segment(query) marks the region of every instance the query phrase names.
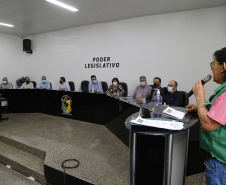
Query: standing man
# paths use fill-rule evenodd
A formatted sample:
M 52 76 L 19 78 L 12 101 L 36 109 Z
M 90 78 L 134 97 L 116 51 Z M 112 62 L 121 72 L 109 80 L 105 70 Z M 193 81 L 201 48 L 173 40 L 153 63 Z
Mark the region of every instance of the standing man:
M 102 86 L 101 82 L 97 81 L 96 77 L 97 76 L 93 75 L 91 77 L 91 82 L 89 84 L 88 89 L 89 87 L 89 92 L 98 93 L 102 93 L 103 92 L 102 87 Z
M 165 101 L 166 105 L 172 106 L 176 106 L 181 107 L 183 106 L 183 100 L 184 102 L 182 94 L 177 91 L 178 82 L 177 84 L 177 82 L 172 80 L 172 81 L 169 82 L 168 87 L 168 93 L 164 96 L 163 101 L 164 103 Z
M 57 90 L 66 91 L 70 91 L 70 85 L 69 87 L 68 81 L 67 83 L 65 77 L 60 77 L 59 86 L 58 84 Z
M 152 89 L 151 86 L 147 85 L 147 81 L 145 76 L 140 76 L 140 85 L 138 85 L 134 91 L 132 98 L 136 99 L 140 102 L 138 103 L 142 103 L 145 97 L 146 99 L 147 97 L 150 93 Z
M 12 83 L 8 82 L 8 81 L 7 77 L 3 77 L 2 82 L 0 85 L 0 89 L 12 89 L 13 87 Z
M 46 77 L 44 76 L 42 76 L 42 81 L 39 85 L 38 84 L 36 88 L 39 89 L 51 89 L 50 84 L 47 80 L 46 82 Z
M 26 76 L 25 81 L 20 88 L 21 89 L 34 89 L 33 83 L 29 81 L 31 80 L 29 79 L 31 78 L 27 77 Z

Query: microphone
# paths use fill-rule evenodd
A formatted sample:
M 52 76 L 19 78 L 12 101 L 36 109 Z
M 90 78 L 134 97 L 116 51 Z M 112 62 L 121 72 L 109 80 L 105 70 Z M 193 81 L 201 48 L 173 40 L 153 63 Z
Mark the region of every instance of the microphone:
M 203 85 L 211 80 L 212 76 L 209 74 L 208 74 L 201 80 L 202 84 Z M 188 92 L 187 96 L 190 97 L 192 94 L 193 96 L 193 90 L 189 91 L 191 92 Z

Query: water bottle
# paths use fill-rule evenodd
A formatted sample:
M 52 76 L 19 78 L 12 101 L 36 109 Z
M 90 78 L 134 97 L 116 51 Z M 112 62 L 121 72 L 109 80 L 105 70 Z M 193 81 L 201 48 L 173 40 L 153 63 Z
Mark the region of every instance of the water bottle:
M 117 97 L 119 97 L 119 93 L 117 91 Z
M 94 87 L 92 87 L 92 93 L 94 93 Z
M 143 104 L 146 104 L 146 99 L 144 97 L 143 102 Z
M 161 118 L 161 113 L 155 112 L 153 114 L 154 119 L 155 118 Z
M 127 99 L 128 103 L 131 99 L 130 95 L 128 95 Z
M 155 96 L 154 97 L 154 101 L 156 106 L 159 105 L 163 104 L 162 103 L 162 96 L 160 94 L 159 88 Z

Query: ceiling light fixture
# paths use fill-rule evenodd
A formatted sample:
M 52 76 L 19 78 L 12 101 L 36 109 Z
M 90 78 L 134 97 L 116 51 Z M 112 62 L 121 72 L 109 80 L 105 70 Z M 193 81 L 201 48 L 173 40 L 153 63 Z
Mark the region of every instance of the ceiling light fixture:
M 0 25 L 10 27 L 14 27 L 14 25 L 3 23 L 0 22 Z
M 73 7 L 60 2 L 55 0 L 45 0 L 48 2 L 52 3 L 56 5 L 64 8 L 74 12 L 79 11 L 79 10 Z

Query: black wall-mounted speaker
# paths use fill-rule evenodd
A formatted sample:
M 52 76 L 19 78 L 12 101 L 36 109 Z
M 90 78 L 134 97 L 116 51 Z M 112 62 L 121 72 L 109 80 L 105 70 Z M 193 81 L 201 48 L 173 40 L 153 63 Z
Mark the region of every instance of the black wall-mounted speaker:
M 31 51 L 31 40 L 29 39 L 23 39 L 23 51 Z

